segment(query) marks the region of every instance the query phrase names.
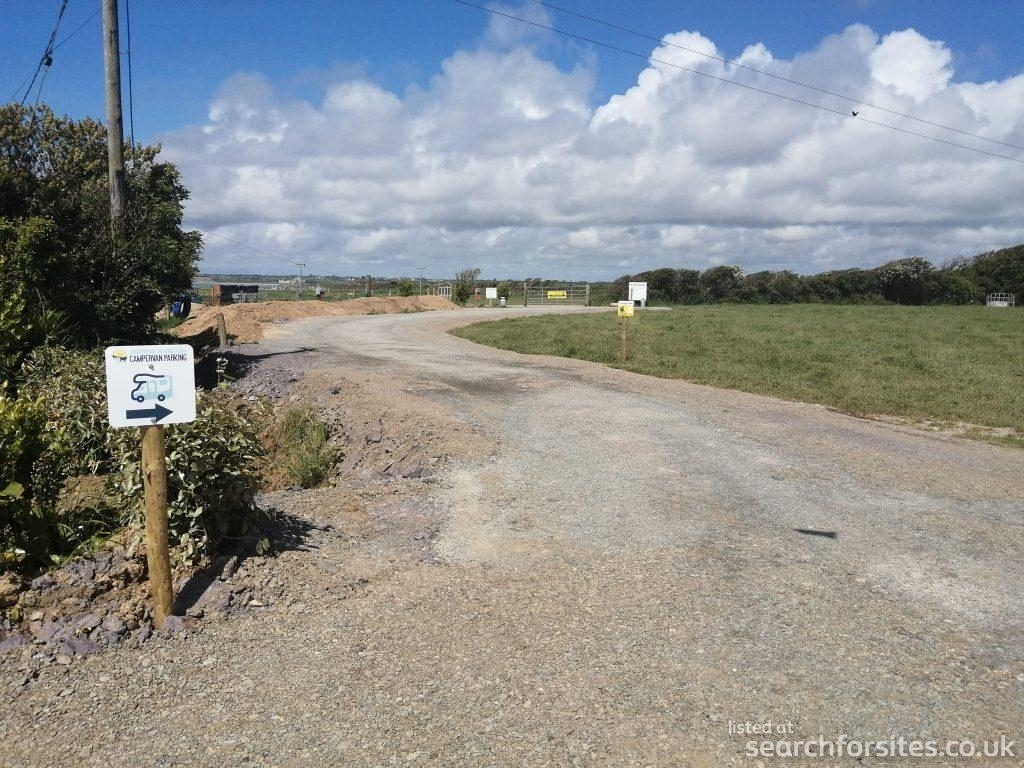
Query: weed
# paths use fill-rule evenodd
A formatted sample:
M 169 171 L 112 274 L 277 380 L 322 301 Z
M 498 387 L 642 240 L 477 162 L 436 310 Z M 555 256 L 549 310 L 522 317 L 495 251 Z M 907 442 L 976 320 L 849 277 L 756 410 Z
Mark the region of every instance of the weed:
M 329 429 L 310 406 L 288 409 L 279 420 L 276 431 L 276 447 L 281 459 L 281 467 L 288 481 L 303 488 L 311 488 L 321 485 L 327 480 L 334 468 L 337 456 L 335 448 L 329 444 Z

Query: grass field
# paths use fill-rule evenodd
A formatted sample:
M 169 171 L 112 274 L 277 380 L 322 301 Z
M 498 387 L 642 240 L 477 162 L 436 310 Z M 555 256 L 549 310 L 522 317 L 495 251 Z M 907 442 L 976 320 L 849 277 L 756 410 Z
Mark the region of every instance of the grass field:
M 857 415 L 888 415 L 916 422 L 935 421 L 937 426 L 957 428 L 959 422 L 1002 430 L 958 428 L 967 435 L 1024 446 L 1024 311 L 978 307 L 924 307 L 796 305 L 715 305 L 680 308 L 662 312 L 639 312 L 630 320 L 629 357 L 620 361 L 620 320 L 612 313 L 536 317 L 480 323 L 453 331 L 456 335 L 488 345 L 519 352 L 562 356 L 594 361 L 642 373 L 824 405 Z

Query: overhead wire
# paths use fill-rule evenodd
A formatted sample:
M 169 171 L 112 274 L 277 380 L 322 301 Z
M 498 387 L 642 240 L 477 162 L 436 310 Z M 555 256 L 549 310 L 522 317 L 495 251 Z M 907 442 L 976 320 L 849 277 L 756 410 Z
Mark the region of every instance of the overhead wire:
M 1024 146 L 1014 144 L 987 137 L 951 126 L 932 121 L 844 94 L 763 70 L 738 61 L 675 43 L 600 19 L 540 0 L 529 0 L 537 5 L 576 17 L 667 46 L 698 55 L 784 82 L 844 100 L 852 104 L 866 107 L 934 127 L 953 132 L 976 139 L 1011 148 L 1024 150 Z
M 453 2 L 549 31 L 614 51 L 695 74 L 702 77 L 714 80 L 837 115 L 850 120 L 854 120 L 946 145 L 1013 162 L 1024 164 L 1024 159 L 1017 158 L 944 139 L 864 117 L 812 102 L 706 72 L 591 38 L 480 5 L 464 0 L 451 0 Z
M 69 0 L 61 0 L 57 18 L 43 54 L 38 63 L 24 94 L 21 99 L 21 104 L 24 105 L 30 94 L 42 70 L 48 72 L 53 60 L 52 56 L 55 49 L 57 35 Z M 45 79 L 45 73 L 37 91 L 36 103 L 38 103 L 42 90 L 42 84 Z
M 182 221 L 183 225 L 191 228 L 205 235 L 210 235 L 255 252 L 278 260 L 293 265 L 296 263 L 294 259 L 290 259 L 283 256 L 266 251 L 233 239 L 212 231 L 204 229 L 192 223 Z
M 74 30 L 62 39 L 53 49 L 53 52 L 57 50 L 74 37 L 88 24 L 101 14 L 101 9 L 97 9 Z
M 75 36 L 100 14 L 100 9 L 97 9 L 77 27 L 54 46 L 50 54 L 51 55 L 62 47 L 66 43 Z M 27 75 L 15 89 L 11 96 L 6 101 L 13 102 L 18 96 L 22 89 L 29 80 L 38 76 L 36 72 L 32 75 Z M 32 89 L 30 85 L 29 91 Z

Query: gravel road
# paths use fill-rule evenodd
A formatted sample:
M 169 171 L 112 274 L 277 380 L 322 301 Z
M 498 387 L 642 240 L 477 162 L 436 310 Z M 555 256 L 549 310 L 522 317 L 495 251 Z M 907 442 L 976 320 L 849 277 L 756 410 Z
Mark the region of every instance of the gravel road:
M 444 333 L 450 327 L 497 316 L 498 309 L 307 320 L 271 328 L 258 349 L 268 356 L 301 350 L 316 376 L 401 393 L 423 410 L 477 431 L 494 443 L 492 456 L 450 462 L 428 480 L 398 480 L 384 488 L 273 494 L 273 503 L 318 525 L 306 545 L 280 555 L 275 568 L 289 584 L 290 600 L 137 649 L 117 649 L 44 674 L 28 685 L 0 678 L 9 700 L 0 712 L 0 765 L 631 766 L 784 765 L 794 761 L 750 757 L 729 723 L 784 723 L 790 739 L 929 739 L 1016 740 L 1020 766 L 1024 731 L 1024 452 L 853 418 L 816 406 L 644 377 L 577 361 L 526 356 L 481 347 Z M 821 765 L 888 765 L 883 758 L 836 758 Z M 964 764 L 939 758 L 926 765 Z M 504 316 L 543 310 L 504 310 Z

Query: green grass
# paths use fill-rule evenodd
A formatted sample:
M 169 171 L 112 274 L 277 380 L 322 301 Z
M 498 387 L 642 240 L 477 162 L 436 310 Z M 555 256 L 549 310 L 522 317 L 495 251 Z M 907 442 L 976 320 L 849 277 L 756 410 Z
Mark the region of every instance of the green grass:
M 157 327 L 162 332 L 167 332 L 185 322 L 185 319 L 172 316 L 166 318 L 162 318 L 157 321 Z
M 311 488 L 323 484 L 329 477 L 334 468 L 337 455 L 335 449 L 330 445 L 328 428 L 311 407 L 287 409 L 279 423 L 277 430 L 277 443 L 282 461 L 281 468 L 289 481 L 303 488 Z
M 547 316 L 480 323 L 453 331 L 458 336 L 508 350 L 589 360 L 647 374 L 825 405 L 857 415 L 889 415 L 917 421 L 959 422 L 1015 430 L 1024 438 L 1024 311 L 977 307 L 926 307 L 795 305 L 718 305 L 679 308 L 664 312 L 638 312 L 630 324 L 630 355 L 624 363 L 619 358 L 619 320 L 613 313 L 570 316 Z

